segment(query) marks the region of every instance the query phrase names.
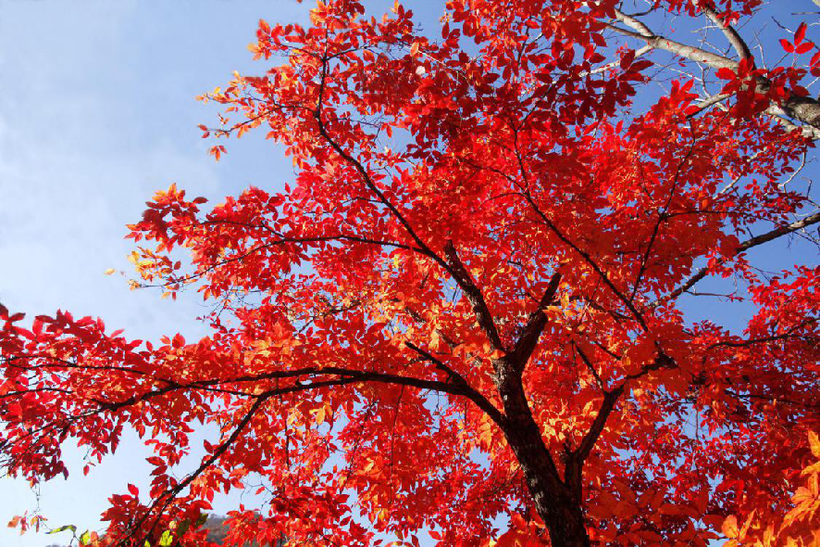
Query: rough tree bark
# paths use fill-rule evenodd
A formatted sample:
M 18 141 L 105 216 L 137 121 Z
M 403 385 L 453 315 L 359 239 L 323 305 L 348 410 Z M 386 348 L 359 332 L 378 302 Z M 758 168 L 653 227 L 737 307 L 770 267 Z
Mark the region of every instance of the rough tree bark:
M 585 526 L 580 491 L 575 492 L 562 480 L 554 461 L 543 441 L 539 428 L 532 416 L 520 376 L 515 370 L 521 368 L 507 358 L 500 358 L 494 364 L 496 370 L 495 381 L 502 400 L 505 415 L 503 429 L 506 439 L 518 460 L 536 510 L 545 523 L 549 532 L 553 547 L 585 547 L 591 545 Z

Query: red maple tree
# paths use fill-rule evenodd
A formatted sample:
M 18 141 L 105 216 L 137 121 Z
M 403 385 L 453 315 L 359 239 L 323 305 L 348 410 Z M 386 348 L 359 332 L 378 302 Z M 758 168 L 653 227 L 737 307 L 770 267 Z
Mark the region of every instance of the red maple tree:
M 788 183 L 820 128 L 820 106 L 799 83 L 809 72 L 818 76 L 820 59 L 802 24 L 782 45 L 792 65 L 763 68 L 733 24 L 756 15 L 757 0 L 658 0 L 650 17 L 665 13 L 711 24 L 734 50 L 724 56 L 656 34 L 642 15 L 626 15 L 615 0 L 449 0 L 438 36 L 421 34 L 410 10 L 398 4 L 384 18 L 370 18 L 356 0 L 333 0 L 315 7 L 309 26 L 260 24 L 253 53 L 270 66 L 261 76 L 241 76 L 203 98 L 225 105 L 220 127 L 201 126 L 206 136 L 226 137 L 262 127 L 294 159 L 295 181 L 278 194 L 253 187 L 210 208 L 173 186 L 154 197 L 140 222 L 130 226 L 141 284 L 162 286 L 168 293 L 195 287 L 213 307 L 210 336 L 191 343 L 176 334 L 153 344 L 107 332 L 101 321 L 60 312 L 28 322 L 0 307 L 2 466 L 35 482 L 66 473 L 60 446 L 73 438 L 99 459 L 115 449 L 125 427 L 134 429 L 154 451 L 151 489 L 112 495 L 106 535 L 85 534 L 83 543 L 113 545 L 193 545 L 205 540 L 196 523 L 216 493 L 258 484 L 264 511 L 236 510 L 230 518 L 232 541 L 275 542 L 285 533 L 293 545 L 369 545 L 386 533 L 415 546 L 422 531 L 443 545 L 703 545 L 722 536 L 742 545 L 817 542 L 820 413 L 817 266 L 765 263 L 772 276 L 756 268 L 745 252 L 820 223 L 809 194 Z M 710 275 L 735 279 L 727 300 L 745 300 L 750 316 L 741 333 L 714 320 L 688 321 L 680 301 Z M 220 432 L 195 470 L 181 476 L 173 471 L 187 452 L 195 423 L 214 424 Z M 700 96 L 685 72 L 674 80 L 648 56 L 702 69 L 721 91 Z M 495 524 L 501 515 L 509 524 L 500 536 Z M 634 51 L 622 39 L 643 44 Z

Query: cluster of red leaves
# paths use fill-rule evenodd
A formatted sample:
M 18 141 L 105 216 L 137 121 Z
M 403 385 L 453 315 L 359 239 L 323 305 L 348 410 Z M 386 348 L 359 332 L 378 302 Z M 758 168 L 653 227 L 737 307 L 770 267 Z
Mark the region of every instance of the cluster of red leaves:
M 758 520 L 755 510 L 743 521 L 739 521 L 733 514 L 722 523 L 722 533 L 731 540 L 724 544 L 728 547 L 737 547 L 741 545 L 752 545 L 756 547 L 773 547 L 779 545 L 795 546 L 816 545 L 820 539 L 820 439 L 816 433 L 809 432 L 809 441 L 814 461 L 803 469 L 799 481 L 803 482 L 804 486 L 799 486 L 792 497 L 793 507 L 782 517 L 769 522 Z
M 367 18 L 359 1 L 339 0 L 314 8 L 309 26 L 260 24 L 253 52 L 259 59 L 282 61 L 259 76 L 242 76 L 206 97 L 225 105 L 224 126 L 204 132 L 223 137 L 261 127 L 293 157 L 297 180 L 278 194 L 252 188 L 207 210 L 175 187 L 157 194 L 129 236 L 142 244 L 132 257 L 145 284 L 158 284 L 171 293 L 193 286 L 214 306 L 212 335 L 190 344 L 177 334 L 154 345 L 106 333 L 102 322 L 58 313 L 23 327 L 22 317 L 0 309 L 2 464 L 36 482 L 65 472 L 59 446 L 71 437 L 98 459 L 115 449 L 124 427 L 133 427 L 153 450 L 151 491 L 113 495 L 106 518 L 112 523 L 101 544 L 157 542 L 170 532 L 182 544 L 201 544 L 203 532 L 192 526 L 217 493 L 257 485 L 264 512 L 241 509 L 231 514 L 231 542 L 269 542 L 282 535 L 312 544 L 378 545 L 377 531 L 414 545 L 421 529 L 444 545 L 490 545 L 499 515 L 511 522 L 497 545 L 545 544 L 546 531 L 499 422 L 496 363 L 513 350 L 528 318 L 543 312 L 548 320 L 521 377 L 533 417 L 555 462 L 585 444 L 612 393 L 623 393 L 584 465 L 583 504 L 592 541 L 608 544 L 706 545 L 728 517 L 773 522 L 794 507 L 790 487 L 809 456 L 808 432 L 820 427 L 816 382 L 818 370 L 818 269 L 796 268 L 768 281 L 739 256 L 751 225 L 763 221 L 785 225 L 806 199 L 778 183 L 806 147 L 804 139 L 752 114 L 798 89 L 793 71 L 763 73 L 743 63 L 724 90 L 737 95 L 733 124 L 719 111 L 688 117 L 693 82 L 676 82 L 644 115 L 624 116 L 650 64 L 627 50 L 609 70 L 595 72 L 608 52 L 600 21 L 613 16 L 616 1 L 450 1 L 440 40 L 418 34 L 411 11 L 399 5 L 381 19 Z M 738 278 L 752 296 L 756 312 L 741 336 L 712 321 L 688 325 L 677 301 L 690 275 L 700 267 Z M 201 465 L 181 478 L 174 471 L 190 452 L 190 436 L 197 422 L 219 430 L 218 440 L 205 443 Z M 671 2 L 670 10 L 695 10 L 696 2 Z M 765 94 L 754 90 L 761 76 L 774 82 Z M 744 14 L 758 2 L 739 3 Z

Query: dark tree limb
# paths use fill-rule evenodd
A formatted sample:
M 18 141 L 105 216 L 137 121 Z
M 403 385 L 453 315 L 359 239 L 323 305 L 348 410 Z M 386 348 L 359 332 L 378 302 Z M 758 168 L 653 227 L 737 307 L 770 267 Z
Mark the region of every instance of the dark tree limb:
M 463 391 L 463 395 L 472 401 L 482 410 L 498 425 L 503 425 L 504 415 L 483 395 L 469 384 L 463 376 L 459 374 L 440 360 L 425 350 L 409 342 L 405 342 L 406 347 L 414 351 L 432 363 L 439 369 L 446 373 L 451 379 L 454 385 L 458 387 Z
M 448 242 L 444 249 L 447 259 L 445 260 L 436 253 L 420 238 L 404 215 L 396 208 L 379 188 L 363 164 L 348 152 L 330 135 L 322 118 L 323 98 L 327 75 L 327 58 L 322 58 L 322 71 L 319 95 L 314 115 L 320 135 L 343 160 L 354 168 L 359 174 L 364 184 L 392 214 L 402 226 L 421 251 L 445 269 L 464 292 L 473 307 L 479 324 L 489 338 L 494 350 L 504 351 L 504 346 L 499 336 L 488 307 L 480 291 L 459 259 L 452 242 Z
M 768 232 L 751 238 L 741 243 L 737 248 L 733 257 L 724 258 L 718 261 L 719 265 L 725 263 L 732 258 L 747 250 L 779 238 L 820 222 L 820 211 L 799 221 L 783 226 L 779 227 Z M 685 281 L 679 286 L 667 295 L 650 304 L 651 309 L 664 303 L 675 299 L 690 289 L 710 273 L 710 267 L 703 267 Z
M 561 275 L 559 272 L 555 272 L 551 278 L 547 288 L 538 304 L 538 308 L 530 314 L 521 334 L 510 353 L 511 360 L 520 374 L 524 369 L 532 354 L 547 323 L 547 317 L 545 310 L 548 306 L 552 305 L 560 283 Z
M 605 427 L 607 421 L 614 410 L 618 400 L 624 391 L 626 385 L 622 385 L 611 391 L 605 392 L 603 400 L 594 421 L 582 439 L 577 449 L 569 452 L 565 469 L 565 482 L 578 500 L 582 499 L 582 485 L 583 467 L 588 457 Z
M 266 401 L 275 394 L 276 389 L 256 396 L 254 402 L 236 426 L 230 436 L 216 447 L 212 454 L 203 460 L 196 470 L 189 474 L 172 488 L 156 499 L 132 528 L 136 532 L 156 510 L 156 514 L 150 529 L 142 535 L 136 544 L 140 545 L 148 540 L 155 529 L 162 515 L 173 502 L 182 490 L 188 486 L 199 476 L 219 459 L 237 439 Z M 130 538 L 122 538 L 116 543 L 117 547 L 128 547 Z
M 499 351 L 507 351 L 501 339 L 491 313 L 482 293 L 473 280 L 460 258 L 452 241 L 448 241 L 443 248 L 450 270 L 473 308 L 478 323 L 482 330 L 488 338 L 494 350 Z

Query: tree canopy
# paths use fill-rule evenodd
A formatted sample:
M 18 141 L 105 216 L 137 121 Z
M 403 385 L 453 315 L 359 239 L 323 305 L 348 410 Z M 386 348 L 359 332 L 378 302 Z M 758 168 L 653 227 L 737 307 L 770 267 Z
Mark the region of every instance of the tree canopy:
M 195 525 L 218 492 L 253 488 L 264 510 L 240 508 L 230 514 L 227 542 L 351 545 L 416 544 L 424 533 L 442 545 L 704 545 L 721 537 L 742 545 L 817 544 L 819 531 L 818 266 L 783 250 L 782 240 L 798 237 L 814 253 L 819 212 L 798 172 L 820 131 L 820 105 L 803 86 L 820 72 L 820 56 L 804 25 L 780 29 L 780 44 L 746 42 L 742 26 L 769 16 L 759 0 L 655 0 L 642 9 L 613 0 L 450 0 L 435 32 L 422 32 L 409 8 L 397 3 L 389 13 L 373 17 L 356 0 L 329 0 L 313 9 L 309 26 L 260 24 L 252 51 L 265 67 L 259 76 L 240 75 L 201 98 L 224 106 L 219 125 L 201 125 L 204 137 L 225 138 L 262 130 L 294 159 L 294 177 L 281 193 L 253 187 L 214 206 L 174 186 L 153 196 L 141 220 L 129 226 L 138 288 L 153 286 L 170 296 L 195 289 L 210 306 L 208 336 L 191 342 L 172 331 L 160 341 L 130 340 L 98 319 L 74 317 L 64 310 L 32 320 L 1 306 L 0 465 L 36 483 L 67 473 L 60 447 L 75 440 L 99 461 L 115 450 L 125 428 L 133 428 L 153 451 L 151 488 L 112 494 L 106 535 L 82 537 L 92 545 L 201 545 L 207 531 Z M 218 432 L 195 469 L 179 471 L 200 423 Z M 703 31 L 693 43 L 656 33 L 671 17 Z M 685 302 L 696 296 L 717 312 L 708 320 L 690 320 Z M 739 330 L 716 311 L 739 302 L 748 314 Z M 750 251 L 774 246 L 781 251 L 752 257 Z M 217 160 L 229 150 L 219 143 L 210 150 Z M 782 60 L 770 67 L 763 50 Z

